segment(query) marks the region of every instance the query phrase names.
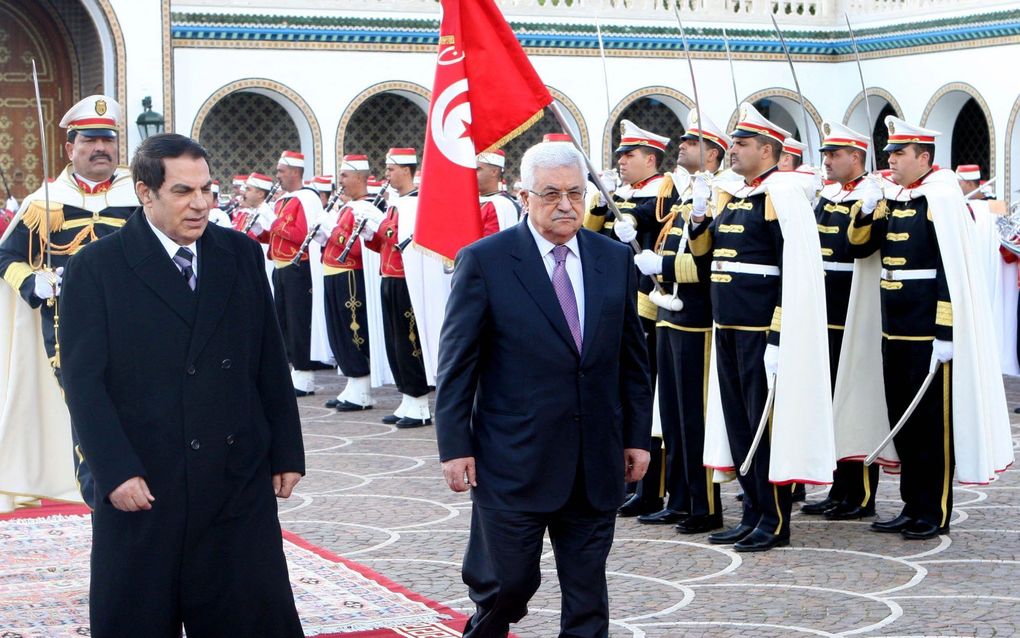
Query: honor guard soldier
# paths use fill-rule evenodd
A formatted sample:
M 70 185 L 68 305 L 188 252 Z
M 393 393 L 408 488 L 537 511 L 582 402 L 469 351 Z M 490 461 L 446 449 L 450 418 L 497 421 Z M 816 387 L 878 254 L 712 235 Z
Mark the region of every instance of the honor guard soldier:
M 501 186 L 505 165 L 505 152 L 498 149 L 479 154 L 476 159 L 477 165 L 477 176 L 483 224 L 483 236 L 487 236 L 516 224 L 519 220 L 521 212 L 521 207 Z
M 643 130 L 627 119 L 621 122 L 621 141 L 616 151 L 619 177 L 624 184 L 617 189 L 615 182 L 607 185 L 621 214 L 621 219 L 609 219 L 610 209 L 600 194 L 599 201 L 585 214 L 584 227 L 628 243 L 634 239 L 644 249 L 653 249 L 663 226 L 663 221 L 677 199 L 677 194 L 672 179 L 660 173 L 669 138 Z M 643 481 L 620 509 L 620 515 L 624 517 L 655 513 L 663 509 L 664 475 L 662 443 L 660 437 L 653 437 L 651 445 L 651 463 Z M 656 358 L 655 327 L 657 308 L 649 299 L 648 295 L 654 288 L 651 278 L 642 276 L 639 280 L 638 307 L 646 337 L 653 388 L 656 377 Z
M 717 181 L 715 218 L 709 223 L 706 216 L 691 212 L 690 248 L 695 257 L 711 254 L 710 292 L 715 334 L 713 364 L 717 370 L 718 391 L 708 390 L 710 404 L 707 417 L 705 465 L 727 473 L 749 462 L 748 472 L 738 475 L 744 494 L 741 521 L 735 528 L 709 535 L 711 544 L 733 544 L 736 551 L 754 552 L 788 544 L 793 482 L 830 482 L 834 463 L 831 426 L 832 414 L 827 357 L 816 352 L 825 348 L 825 323 L 820 248 L 809 196 L 814 197 L 813 176 L 778 171 L 778 162 L 787 133 L 744 102 L 732 138 L 731 165 L 742 181 Z M 752 455 L 752 439 L 771 413 L 773 423 Z M 692 378 L 693 387 L 701 392 L 704 384 Z M 786 234 L 797 240 L 784 242 Z M 785 335 L 780 349 L 780 329 Z
M 27 304 L 16 304 L 16 316 L 30 307 L 40 309 L 43 346 L 58 383 L 62 384 L 57 333 L 57 301 L 60 293 L 62 272 L 67 261 L 85 245 L 120 229 L 139 204 L 128 168 L 118 166 L 118 140 L 122 111 L 117 101 L 103 95 L 92 95 L 78 102 L 64 116 L 59 125 L 67 131 L 65 151 L 71 163 L 49 185 L 49 213 L 46 209 L 44 188 L 40 188 L 24 200 L 0 247 L 0 271 L 9 285 Z M 93 481 L 72 429 L 75 449 L 74 458 L 76 477 L 82 496 L 91 508 L 94 504 Z M 55 463 L 65 463 L 67 459 L 51 459 Z M 47 263 L 47 252 L 51 258 L 52 270 Z M 12 412 L 9 404 L 4 412 Z
M 311 341 L 313 280 L 308 253 L 299 254 L 309 228 L 317 222 L 322 214 L 321 201 L 317 192 L 301 185 L 305 162 L 304 154 L 293 151 L 284 151 L 278 162 L 276 175 L 284 194 L 276 203 L 274 209 L 275 219 L 269 229 L 269 257 L 275 265 L 272 279 L 277 313 L 292 368 L 292 377 L 295 393 L 298 397 L 314 394 L 314 371 L 327 367 L 311 359 Z M 257 236 L 264 230 L 257 221 L 252 229 Z
M 230 228 L 232 225 L 229 217 L 220 207 L 220 185 L 218 181 L 214 180 L 211 186 L 210 193 L 211 203 L 209 211 L 209 222 L 222 227 Z
M 403 397 L 394 414 L 383 418 L 384 423 L 393 424 L 399 428 L 413 428 L 432 424 L 428 401 L 429 386 L 427 381 L 418 329 L 405 276 L 398 235 L 401 226 L 413 233 L 416 212 L 418 191 L 413 182 L 418 163 L 416 150 L 412 148 L 390 148 L 386 157 L 386 178 L 397 197 L 391 197 L 385 215 L 373 207 L 365 207 L 355 213 L 356 219 L 365 221 L 361 235 L 366 247 L 380 253 L 381 295 L 387 358 L 398 389 Z
M 709 291 L 710 261 L 706 256 L 695 260 L 684 234 L 692 211 L 705 216 L 711 201 L 711 189 L 704 173 L 718 177 L 722 173 L 724 158 L 732 140 L 708 116 L 703 116 L 700 123 L 694 110 L 689 113 L 687 130 L 680 140 L 675 181 L 682 194 L 666 216 L 655 251 L 645 250 L 634 258 L 642 274 L 658 277 L 664 293 L 651 292 L 650 298 L 657 307 L 658 406 L 665 451 L 666 490 L 669 497 L 662 511 L 637 517 L 641 523 L 674 523 L 678 531 L 685 534 L 706 533 L 722 526 L 722 510 L 719 491 L 712 479 L 712 471 L 704 467 L 705 406 L 704 393 L 691 390 L 699 386 L 707 388 L 712 332 L 712 315 Z
M 268 246 L 269 238 L 268 231 L 275 220 L 275 214 L 273 208 L 267 200 L 269 193 L 273 186 L 272 177 L 259 173 L 251 173 L 246 179 L 241 202 L 233 221 L 233 229 L 243 232 L 248 225 L 253 224 L 247 235 L 252 238 Z M 257 228 L 262 231 L 257 234 L 253 230 Z M 256 217 L 252 221 L 252 216 Z
M 968 200 L 977 200 L 994 199 L 994 191 L 989 187 L 985 187 L 981 177 L 981 170 L 979 165 L 971 164 L 957 166 L 955 173 L 958 179 L 960 189 Z
M 867 179 L 865 166 L 869 145 L 867 137 L 835 121 L 826 121 L 823 125 L 823 141 L 820 150 L 827 176 L 833 181 L 822 189 L 815 211 L 825 277 L 826 309 L 828 328 L 829 360 L 831 381 L 835 390 L 854 268 L 854 261 L 847 238 L 852 208 L 867 195 L 870 200 L 881 197 L 881 188 L 872 180 Z M 857 519 L 874 515 L 879 465 L 864 466 L 862 458 L 842 458 L 837 454 L 838 461 L 833 483 L 825 499 L 800 507 L 803 514 L 822 515 L 831 520 Z
M 311 189 L 318 193 L 320 198 L 321 205 L 324 209 L 334 189 L 333 176 L 331 175 L 314 176 L 310 184 Z
M 948 532 L 953 505 L 952 482 L 955 467 L 960 482 L 986 483 L 1013 461 L 1005 399 L 988 308 L 987 285 L 973 246 L 973 227 L 954 172 L 932 168 L 939 133 L 888 115 L 885 121 L 889 134 L 887 147 L 892 183 L 884 191 L 885 199 L 870 193 L 854 209 L 847 235 L 855 257 L 880 256 L 880 310 L 861 317 L 854 309 L 868 304 L 852 302 L 846 332 L 857 334 L 859 322 L 882 322 L 881 370 L 855 366 L 854 377 L 877 375 L 884 381 L 884 397 L 866 397 L 873 404 L 885 399 L 890 424 L 899 421 L 917 395 L 921 400 L 893 440 L 900 463 L 900 492 L 904 506 L 899 516 L 871 524 L 876 532 L 899 533 L 907 539 L 927 539 Z M 867 347 L 859 341 L 843 344 L 844 351 Z
M 247 175 L 236 175 L 232 178 L 231 187 L 231 197 L 234 198 L 239 197 L 243 194 L 245 185 L 249 176 Z
M 342 373 L 348 379 L 345 388 L 334 400 L 326 401 L 326 407 L 332 407 L 341 412 L 351 412 L 371 409 L 374 405 L 371 393 L 370 347 L 365 276 L 362 255 L 362 243 L 357 233 L 356 213 L 373 208 L 368 190 L 369 166 L 367 155 L 348 154 L 343 157 L 338 177 L 347 201 L 338 213 L 333 227 L 323 226 L 315 238 L 323 244 L 322 261 L 324 279 L 326 327 L 330 347 Z
M 805 144 L 791 137 L 787 137 L 783 142 L 783 147 L 778 166 L 780 171 L 797 171 L 803 164 L 803 154 L 807 147 Z

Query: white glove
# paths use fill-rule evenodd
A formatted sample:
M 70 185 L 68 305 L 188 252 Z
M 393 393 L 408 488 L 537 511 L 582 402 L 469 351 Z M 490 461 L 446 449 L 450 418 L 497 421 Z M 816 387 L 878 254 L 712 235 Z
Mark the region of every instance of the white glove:
M 37 271 L 34 276 L 34 295 L 41 299 L 48 299 L 60 295 L 63 267 L 58 267 L 53 272 L 45 271 Z
M 259 220 L 257 219 L 252 225 L 249 230 L 249 232 L 257 236 L 262 234 L 265 231 Z
M 862 203 L 861 213 L 865 216 L 872 214 L 881 200 L 884 196 L 883 190 L 874 179 L 867 177 L 855 189 Z
M 325 245 L 328 240 L 328 236 L 326 232 L 320 227 L 313 235 L 313 240 L 321 245 L 325 246 Z
M 19 207 L 17 200 L 13 197 L 9 197 L 6 202 L 5 205 L 6 210 L 13 212 L 17 212 Z
M 661 274 L 663 270 L 663 257 L 650 250 L 646 249 L 635 255 L 634 260 L 635 264 L 642 274 L 649 276 Z
M 699 218 L 703 217 L 706 213 L 709 199 L 711 195 L 711 188 L 706 178 L 703 174 L 699 174 L 695 177 L 692 188 L 693 206 L 692 216 Z
M 599 177 L 601 183 L 609 194 L 612 195 L 619 186 L 619 179 L 615 170 L 608 170 L 602 172 Z M 606 206 L 608 202 L 600 189 L 599 196 L 599 206 Z
M 625 243 L 629 243 L 635 239 L 637 235 L 637 232 L 632 222 L 626 218 L 619 218 L 616 222 L 613 228 L 614 232 L 619 239 Z
M 779 363 L 779 346 L 768 344 L 766 347 L 763 359 L 765 369 L 768 377 L 771 377 L 777 374 Z
M 945 363 L 951 361 L 954 353 L 953 342 L 936 339 L 933 342 L 933 358 L 937 358 L 940 363 Z
M 369 241 L 373 238 L 376 233 L 378 229 L 378 224 L 374 228 L 371 220 L 366 220 L 365 225 L 361 228 L 360 235 L 365 241 Z

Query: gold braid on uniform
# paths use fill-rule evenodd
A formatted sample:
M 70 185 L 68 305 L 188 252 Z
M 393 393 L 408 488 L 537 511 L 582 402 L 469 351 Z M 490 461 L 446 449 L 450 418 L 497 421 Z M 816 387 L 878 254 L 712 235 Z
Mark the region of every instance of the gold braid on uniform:
M 671 206 L 669 210 L 664 213 L 664 204 L 674 190 L 674 184 L 671 173 L 667 173 L 663 177 L 662 183 L 657 194 L 655 211 L 656 219 L 661 224 L 661 229 L 654 245 L 654 250 L 657 254 L 664 244 L 665 240 L 677 214 L 676 208 Z
M 764 217 L 765 221 L 776 221 L 778 218 L 771 195 L 766 193 L 765 204 L 765 208 Z
M 49 241 L 50 234 L 61 230 L 64 222 L 63 205 L 59 204 L 55 207 L 51 205 L 48 216 L 48 229 L 44 229 L 44 220 L 47 220 L 47 210 L 44 202 L 33 201 L 22 215 L 21 221 L 32 234 L 33 230 L 38 233 L 40 244 L 40 253 L 37 264 L 33 258 L 32 242 L 30 236 L 28 250 L 28 263 L 35 269 L 41 268 L 43 264 L 43 259 L 45 252 L 45 246 Z
M 362 306 L 362 302 L 356 297 L 357 287 L 356 271 L 352 269 L 348 273 L 349 300 L 344 304 L 346 308 L 350 310 L 351 316 L 350 328 L 352 333 L 352 343 L 360 350 L 361 346 L 365 344 L 365 339 L 359 334 L 360 326 L 357 320 L 357 311 Z

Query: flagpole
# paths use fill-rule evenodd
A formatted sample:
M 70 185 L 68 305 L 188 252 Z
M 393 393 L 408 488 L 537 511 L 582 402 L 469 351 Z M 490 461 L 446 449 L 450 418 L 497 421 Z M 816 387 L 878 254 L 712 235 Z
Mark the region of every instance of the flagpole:
M 568 124 L 558 104 L 554 100 L 548 105 L 564 132 L 568 134 L 573 144 L 584 160 L 589 172 L 593 177 L 592 181 L 596 186 L 616 219 L 622 219 L 622 216 L 611 195 L 602 183 L 590 159 L 582 147 L 572 128 Z M 636 240 L 632 240 L 628 243 L 636 253 L 641 253 L 643 248 Z M 661 287 L 655 278 L 651 277 L 655 290 L 662 293 Z

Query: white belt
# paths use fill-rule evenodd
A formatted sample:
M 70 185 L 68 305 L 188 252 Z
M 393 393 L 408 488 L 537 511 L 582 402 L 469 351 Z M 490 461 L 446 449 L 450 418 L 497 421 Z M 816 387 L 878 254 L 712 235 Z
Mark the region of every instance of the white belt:
M 924 269 L 898 270 L 890 271 L 883 268 L 881 272 L 881 279 L 889 281 L 920 280 L 935 279 L 937 275 L 936 269 Z
M 776 266 L 726 261 L 711 261 L 711 270 L 714 272 L 722 272 L 759 275 L 766 276 L 780 276 L 780 269 Z
M 853 271 L 854 266 L 853 262 L 831 262 L 823 261 L 823 269 L 828 271 L 851 272 Z

